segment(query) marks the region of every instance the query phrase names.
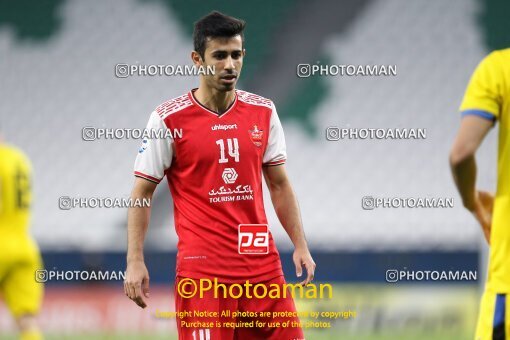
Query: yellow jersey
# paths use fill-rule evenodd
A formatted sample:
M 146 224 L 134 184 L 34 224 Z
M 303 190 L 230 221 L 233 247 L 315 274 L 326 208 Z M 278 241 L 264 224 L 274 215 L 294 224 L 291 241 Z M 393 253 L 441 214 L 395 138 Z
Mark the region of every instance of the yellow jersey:
M 0 237 L 8 235 L 16 235 L 23 236 L 27 235 L 30 218 L 31 188 L 31 165 L 27 157 L 18 149 L 8 145 L 0 144 Z
M 0 295 L 15 318 L 29 314 L 36 315 L 40 310 L 43 294 L 43 285 L 35 280 L 36 273 L 44 268 L 40 254 L 37 246 L 28 232 L 30 216 L 31 190 L 30 182 L 31 174 L 31 164 L 25 155 L 19 150 L 11 146 L 0 144 L 0 270 Z
M 495 121 L 499 126 L 498 167 L 498 179 L 490 241 L 490 249 L 488 287 L 498 293 L 510 293 L 510 48 L 494 51 L 482 60 L 474 72 L 468 86 L 460 109 L 463 115 L 474 114 Z

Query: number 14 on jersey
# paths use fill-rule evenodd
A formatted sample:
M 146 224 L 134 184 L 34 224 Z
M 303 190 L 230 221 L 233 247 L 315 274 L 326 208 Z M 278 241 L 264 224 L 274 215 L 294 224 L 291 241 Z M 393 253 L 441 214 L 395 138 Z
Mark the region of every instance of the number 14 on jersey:
M 226 139 L 228 150 L 228 155 L 233 158 L 235 162 L 239 162 L 239 156 L 240 158 L 238 139 L 236 138 L 229 138 L 227 139 Z M 220 164 L 224 163 L 228 163 L 229 160 L 226 156 L 225 151 L 225 141 L 224 139 L 220 139 L 216 141 L 216 144 L 219 145 L 220 151 L 220 155 L 219 162 Z

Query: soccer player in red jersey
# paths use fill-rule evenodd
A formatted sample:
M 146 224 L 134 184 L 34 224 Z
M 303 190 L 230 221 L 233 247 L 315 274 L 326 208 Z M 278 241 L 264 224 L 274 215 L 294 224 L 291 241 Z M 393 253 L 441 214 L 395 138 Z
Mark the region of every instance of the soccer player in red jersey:
M 307 275 L 301 283 L 305 285 L 313 281 L 315 265 L 306 242 L 297 201 L 285 169 L 286 149 L 283 131 L 274 103 L 270 100 L 251 93 L 234 89 L 242 69 L 245 52 L 243 45 L 244 21 L 214 11 L 194 24 L 194 50 L 190 56 L 197 67 L 214 67 L 214 74 L 202 73 L 198 88 L 162 104 L 152 112 L 147 126 L 149 130 L 171 132 L 163 138 L 148 138 L 144 140 L 135 162 L 135 181 L 132 198 L 151 199 L 157 184 L 166 176 L 173 199 L 175 227 L 178 237 L 178 247 L 176 277 L 176 311 L 181 312 L 197 310 L 219 313 L 211 327 L 191 327 L 177 319 L 179 339 L 304 339 L 291 294 L 278 298 L 255 298 L 252 293 L 237 297 L 213 296 L 212 290 L 203 295 L 183 298 L 178 290 L 183 282 L 193 285 L 200 285 L 200 279 L 216 280 L 227 287 L 236 284 L 262 284 L 268 287 L 285 284 L 279 255 L 269 230 L 263 202 L 262 179 L 263 174 L 270 192 L 272 202 L 279 219 L 294 245 L 293 259 L 298 277 L 302 275 L 304 266 Z M 126 280 L 124 286 L 126 295 L 141 307 L 146 308 L 149 291 L 149 275 L 143 258 L 143 244 L 149 222 L 150 208 L 136 207 L 128 211 L 128 243 Z M 222 322 L 254 321 L 249 317 L 262 312 L 270 312 L 272 316 L 291 315 L 274 320 L 293 321 L 294 327 L 259 327 L 221 327 Z M 223 310 L 230 310 L 231 314 L 219 315 Z M 242 318 L 231 317 L 237 312 Z M 191 317 L 187 320 L 191 322 L 199 320 Z

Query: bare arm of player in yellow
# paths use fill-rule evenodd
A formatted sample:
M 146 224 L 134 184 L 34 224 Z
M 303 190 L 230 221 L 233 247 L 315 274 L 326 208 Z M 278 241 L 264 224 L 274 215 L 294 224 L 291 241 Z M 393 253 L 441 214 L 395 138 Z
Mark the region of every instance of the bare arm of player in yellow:
M 460 194 L 465 208 L 472 212 L 481 225 L 488 243 L 490 239 L 491 214 L 493 211 L 488 209 L 492 204 L 493 199 L 491 195 L 485 192 L 477 192 L 476 187 L 476 182 L 477 168 L 475 156 L 476 152 L 484 139 L 494 124 L 492 121 L 473 115 L 463 117 L 460 128 L 458 132 L 450 153 L 450 163 L 455 183 Z

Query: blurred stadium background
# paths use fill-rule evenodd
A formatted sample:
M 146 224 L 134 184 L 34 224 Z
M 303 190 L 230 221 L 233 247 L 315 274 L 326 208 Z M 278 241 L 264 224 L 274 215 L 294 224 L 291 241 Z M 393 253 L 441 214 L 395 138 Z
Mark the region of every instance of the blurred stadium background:
M 0 127 L 6 140 L 24 149 L 34 164 L 34 198 L 32 232 L 41 247 L 47 270 L 124 270 L 126 209 L 58 209 L 58 197 L 128 197 L 133 181 L 132 168 L 140 140 L 116 140 L 82 141 L 82 127 L 143 128 L 155 106 L 198 85 L 194 77 L 114 77 L 115 64 L 190 64 L 192 22 L 215 8 L 247 20 L 245 66 L 239 88 L 274 99 L 286 132 L 289 158 L 287 166 L 299 199 L 308 239 L 318 267 L 316 280 L 335 284 L 334 300 L 298 301 L 301 310 L 356 310 L 356 318 L 333 321 L 330 329 L 306 330 L 309 339 L 471 339 L 481 290 L 485 276 L 482 236 L 472 218 L 463 209 L 451 180 L 446 156 L 460 119 L 457 109 L 472 70 L 488 51 L 510 45 L 507 1 L 460 0 L 444 1 L 367 0 L 271 1 L 234 2 L 229 0 L 191 1 L 164 0 L 88 1 L 69 0 L 0 2 Z M 157 190 L 146 248 L 152 288 L 149 310 L 141 311 L 124 296 L 121 283 L 47 282 L 41 322 L 49 339 L 172 339 L 175 335 L 175 321 L 154 318 L 155 310 L 173 310 L 172 288 L 176 240 L 169 192 L 164 182 Z M 362 64 L 396 64 L 397 77 L 296 77 L 296 65 L 301 63 Z M 326 142 L 325 129 L 329 126 L 368 128 L 427 128 L 426 140 L 404 141 L 349 140 Z M 391 269 L 478 270 L 478 281 L 446 284 L 403 283 L 393 284 L 385 282 L 385 270 Z M 399 197 L 456 197 L 454 209 L 380 209 L 366 212 L 361 206 L 362 196 Z M 496 145 L 494 132 L 480 154 L 479 186 L 494 191 L 496 176 Z M 294 281 L 290 244 L 266 198 L 273 233 L 281 251 L 288 281 Z M 0 338 L 12 338 L 13 324 L 2 304 L 0 308 Z

